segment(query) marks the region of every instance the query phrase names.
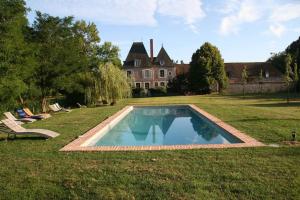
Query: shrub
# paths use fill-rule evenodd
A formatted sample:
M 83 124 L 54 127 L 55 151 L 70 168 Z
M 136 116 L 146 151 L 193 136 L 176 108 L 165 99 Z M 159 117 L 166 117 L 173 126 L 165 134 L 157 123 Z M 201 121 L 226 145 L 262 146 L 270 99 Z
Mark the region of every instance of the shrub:
M 143 88 L 133 88 L 132 91 L 132 96 L 135 97 L 143 97 L 147 96 L 147 91 Z
M 165 87 L 158 87 L 156 88 L 150 88 L 149 91 L 150 92 L 150 96 L 166 96 L 167 94 L 167 88 Z
M 171 80 L 168 83 L 168 93 L 171 93 L 184 94 L 189 91 L 188 90 L 189 84 L 187 76 L 184 74 L 182 74 L 175 77 Z

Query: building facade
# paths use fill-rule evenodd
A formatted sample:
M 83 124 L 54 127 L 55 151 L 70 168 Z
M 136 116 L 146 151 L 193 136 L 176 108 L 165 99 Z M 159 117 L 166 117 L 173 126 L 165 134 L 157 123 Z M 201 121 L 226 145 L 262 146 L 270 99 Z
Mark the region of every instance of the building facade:
M 123 68 L 126 72 L 128 77 L 131 77 L 134 83 L 134 87 L 139 88 L 147 88 L 145 89 L 160 87 L 166 87 L 169 80 L 174 78 L 176 75 L 176 69 L 175 65 L 164 48 L 162 46 L 156 57 L 154 57 L 153 44 L 153 38 L 150 41 L 150 57 L 148 54 L 143 43 L 141 42 L 135 42 L 133 43 L 125 61 L 124 60 Z
M 242 93 L 244 89 L 248 93 L 269 93 L 285 91 L 288 90 L 282 73 L 276 68 L 267 62 L 237 62 L 233 63 L 225 63 L 225 69 L 227 76 L 229 80 L 229 84 L 224 93 L 234 94 L 238 94 Z M 189 72 L 190 64 L 177 64 L 176 69 L 177 75 L 182 74 L 186 74 Z M 245 66 L 246 67 L 248 76 L 247 83 L 246 85 L 243 84 L 242 77 L 242 72 Z
M 161 87 L 167 87 L 168 81 L 181 74 L 187 74 L 191 65 L 182 63 L 178 64 L 173 62 L 164 48 L 162 46 L 156 57 L 154 57 L 153 48 L 153 39 L 150 39 L 150 57 L 148 54 L 142 41 L 133 43 L 125 61 L 124 60 L 123 68 L 126 72 L 128 77 L 131 77 L 134 83 L 134 88 L 145 88 L 145 89 Z M 226 91 L 231 94 L 236 93 L 241 93 L 246 86 L 248 93 L 271 92 L 285 91 L 287 89 L 281 72 L 269 63 L 265 62 L 241 62 L 237 63 L 225 63 L 225 69 L 230 82 Z M 245 66 L 247 67 L 248 77 L 247 84 L 245 87 L 242 82 L 242 72 Z

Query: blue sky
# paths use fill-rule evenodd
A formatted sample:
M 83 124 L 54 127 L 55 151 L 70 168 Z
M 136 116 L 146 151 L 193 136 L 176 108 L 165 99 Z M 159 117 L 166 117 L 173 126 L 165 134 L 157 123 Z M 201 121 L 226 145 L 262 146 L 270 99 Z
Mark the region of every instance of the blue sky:
M 278 52 L 284 50 L 288 44 L 297 39 L 300 35 L 300 0 L 26 0 L 27 6 L 33 10 L 28 15 L 30 22 L 34 20 L 35 10 L 61 17 L 72 15 L 77 19 L 83 19 L 87 21 L 93 22 L 97 25 L 100 35 L 102 41 L 110 41 L 121 49 L 120 55 L 123 61 L 125 59 L 133 41 L 143 41 L 149 53 L 149 39 L 154 38 L 154 53 L 157 54 L 162 44 L 165 48 L 173 60 L 182 60 L 188 63 L 194 51 L 207 41 L 217 46 L 220 50 L 225 62 L 252 61 L 264 61 L 269 57 L 271 52 Z

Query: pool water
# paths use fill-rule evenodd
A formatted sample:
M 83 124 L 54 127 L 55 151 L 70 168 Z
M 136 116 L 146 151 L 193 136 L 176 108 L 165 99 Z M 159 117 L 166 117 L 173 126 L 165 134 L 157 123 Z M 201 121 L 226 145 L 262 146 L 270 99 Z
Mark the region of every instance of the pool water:
M 232 135 L 202 116 L 191 108 L 187 106 L 163 106 L 159 107 L 155 106 L 151 107 L 145 106 L 147 107 L 135 107 L 123 118 L 112 127 L 105 132 L 102 137 L 93 142 L 89 146 L 146 146 L 169 145 L 205 144 L 219 144 L 242 143 L 239 139 Z

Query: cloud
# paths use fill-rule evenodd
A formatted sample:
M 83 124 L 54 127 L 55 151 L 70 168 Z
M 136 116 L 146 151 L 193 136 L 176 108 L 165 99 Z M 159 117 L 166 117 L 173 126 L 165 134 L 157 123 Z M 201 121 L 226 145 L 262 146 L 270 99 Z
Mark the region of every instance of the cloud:
M 242 25 L 255 22 L 259 20 L 265 21 L 267 24 L 268 33 L 273 35 L 277 37 L 281 37 L 285 33 L 291 30 L 286 27 L 286 25 L 289 22 L 300 18 L 300 2 L 292 1 L 288 3 L 284 3 L 278 0 L 266 0 L 262 1 L 256 0 L 226 0 L 222 8 L 223 9 L 218 9 L 219 13 L 223 14 L 224 16 L 221 21 L 219 31 L 221 35 L 237 34 L 240 30 Z
M 297 3 L 292 3 L 294 4 L 289 3 L 284 5 L 279 5 L 275 6 L 273 10 L 272 11 L 270 18 L 271 21 L 280 22 L 284 22 L 292 20 L 299 18 L 300 18 L 300 4 L 299 2 Z
M 45 0 L 41 1 L 31 0 L 26 1 L 30 7 L 53 15 L 63 16 L 72 15 L 78 19 L 82 19 L 106 23 L 110 24 L 127 25 L 141 25 L 152 26 L 156 25 L 156 19 L 154 18 L 154 14 L 157 7 L 156 1 L 150 0 L 142 0 L 144 1 L 136 0 L 91 0 L 87 1 L 83 0 Z
M 239 30 L 241 25 L 245 23 L 249 23 L 254 22 L 261 18 L 262 16 L 262 12 L 261 8 L 257 6 L 257 2 L 253 1 L 254 0 L 237 1 L 233 1 L 231 0 L 227 5 L 223 11 L 223 13 L 230 13 L 224 17 L 221 21 L 220 29 L 220 33 L 223 35 L 227 35 L 231 33 L 238 33 Z
M 220 6 L 222 7 L 215 9 L 219 12 L 223 14 L 227 14 L 233 12 L 233 11 L 238 9 L 239 3 L 240 0 L 226 0 L 228 1 L 223 1 L 223 5 Z
M 195 29 L 197 21 L 201 19 L 205 16 L 202 6 L 202 0 L 88 0 L 90 1 L 82 0 L 45 0 L 41 1 L 33 0 L 26 0 L 28 6 L 35 10 L 39 10 L 52 15 L 65 16 L 72 15 L 76 17 L 76 19 L 83 19 L 98 22 L 116 25 L 131 25 L 154 26 L 158 23 L 155 15 L 158 13 L 160 15 L 178 18 L 191 28 Z
M 179 19 L 183 19 L 185 24 L 186 24 L 195 32 L 197 32 L 197 28 L 196 25 L 197 21 L 205 17 L 205 13 L 203 9 L 202 8 L 202 1 L 200 0 L 159 0 L 158 3 L 158 13 L 162 15 L 167 16 L 174 17 Z
M 292 3 L 294 4 L 289 3 L 288 4 L 282 5 L 278 5 L 274 6 L 271 10 L 271 14 L 269 18 L 269 20 L 271 23 L 269 26 L 269 30 L 271 34 L 275 35 L 276 37 L 280 37 L 288 30 L 284 24 L 285 24 L 290 21 L 300 18 L 300 3 Z M 291 29 L 292 32 L 295 29 Z
M 278 37 L 281 37 L 286 30 L 285 26 L 284 26 L 281 24 L 271 24 L 269 27 L 269 31 L 273 34 Z

